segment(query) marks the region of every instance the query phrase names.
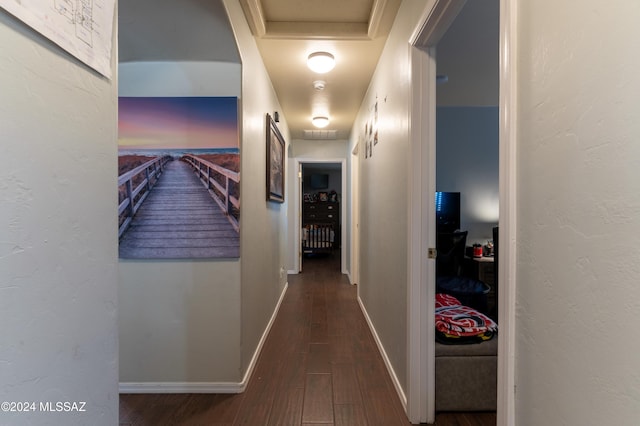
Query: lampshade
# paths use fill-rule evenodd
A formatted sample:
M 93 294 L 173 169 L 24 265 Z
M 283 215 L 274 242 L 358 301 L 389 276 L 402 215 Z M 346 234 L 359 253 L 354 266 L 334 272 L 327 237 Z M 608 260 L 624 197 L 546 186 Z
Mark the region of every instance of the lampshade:
M 317 117 L 313 117 L 312 122 L 314 126 L 318 128 L 322 128 L 326 127 L 329 123 L 329 118 L 324 116 L 315 116 Z
M 308 56 L 307 64 L 310 69 L 315 72 L 320 74 L 325 73 L 333 69 L 335 65 L 335 59 L 333 55 L 327 52 L 314 52 Z

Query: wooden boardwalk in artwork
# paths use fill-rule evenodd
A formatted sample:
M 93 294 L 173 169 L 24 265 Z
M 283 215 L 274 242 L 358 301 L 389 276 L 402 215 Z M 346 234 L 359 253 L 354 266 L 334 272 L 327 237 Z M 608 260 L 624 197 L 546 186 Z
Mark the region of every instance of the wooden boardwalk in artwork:
M 221 209 L 212 198 L 208 191 L 190 166 L 186 162 L 174 160 L 167 163 L 166 168 L 133 218 L 129 226 L 120 239 L 119 252 L 121 258 L 155 258 L 174 259 L 197 258 L 228 258 L 239 257 L 239 235 Z

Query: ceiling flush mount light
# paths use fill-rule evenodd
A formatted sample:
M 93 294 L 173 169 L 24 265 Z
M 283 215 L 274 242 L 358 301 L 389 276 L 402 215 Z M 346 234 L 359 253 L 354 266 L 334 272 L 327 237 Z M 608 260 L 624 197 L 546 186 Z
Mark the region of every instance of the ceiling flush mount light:
M 335 59 L 333 55 L 327 52 L 314 52 L 308 56 L 307 63 L 308 67 L 313 71 L 320 74 L 325 73 L 333 69 L 335 65 Z
M 315 116 L 317 117 L 313 117 L 312 122 L 314 126 L 318 128 L 322 128 L 326 127 L 329 123 L 329 118 L 325 116 Z

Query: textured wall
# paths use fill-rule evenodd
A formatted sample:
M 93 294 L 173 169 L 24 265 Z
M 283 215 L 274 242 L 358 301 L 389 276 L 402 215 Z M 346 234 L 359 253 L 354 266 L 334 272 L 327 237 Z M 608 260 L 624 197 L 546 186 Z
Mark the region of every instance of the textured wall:
M 364 160 L 364 145 L 360 143 L 360 260 L 359 295 L 368 313 L 402 387 L 406 390 L 407 368 L 407 296 L 408 264 L 407 260 L 408 238 L 408 196 L 409 126 L 411 87 L 410 51 L 408 42 L 426 5 L 423 1 L 403 1 L 357 118 L 351 136 L 351 148 L 360 140 L 364 139 L 365 122 L 372 119 L 373 104 L 378 103 L 379 144 L 374 147 L 372 157 Z
M 213 260 L 181 261 L 119 260 L 119 275 L 120 381 L 126 383 L 169 384 L 187 389 L 194 383 L 206 383 L 214 387 L 216 383 L 238 382 L 242 379 L 240 368 L 240 261 L 236 259 L 217 259 Z M 120 82 L 119 95 L 126 96 L 240 96 L 240 64 L 207 62 L 130 62 L 119 65 Z
M 498 107 L 437 107 L 436 186 L 437 191 L 461 192 L 461 229 L 469 231 L 467 243 L 484 243 L 492 238 L 492 229 L 498 222 L 499 192 L 498 184 L 499 166 L 499 149 L 498 130 L 499 126 Z
M 239 3 L 231 0 L 224 0 L 236 38 L 242 61 L 242 184 L 242 208 L 243 212 L 241 228 L 241 285 L 241 348 L 242 372 L 245 373 L 286 282 L 287 207 L 291 199 L 289 191 L 285 195 L 287 200 L 284 204 L 266 203 L 266 114 L 281 110 L 271 83 Z M 290 142 L 286 119 L 282 115 L 278 126 L 286 142 Z
M 241 194 L 242 199 L 241 236 L 241 260 L 157 262 L 120 261 L 122 356 L 121 382 L 170 382 L 187 390 L 192 386 L 238 383 L 242 380 L 286 282 L 284 264 L 286 244 L 286 204 L 266 203 L 265 198 L 266 152 L 265 113 L 281 109 L 239 4 L 235 2 L 225 2 L 243 64 L 185 62 L 129 63 L 121 65 L 122 81 L 121 95 L 148 96 L 239 96 L 241 111 Z M 287 141 L 288 133 L 284 117 L 278 126 Z
M 640 3 L 634 0 L 620 0 L 613 5 L 593 0 L 585 0 L 578 4 L 543 0 L 538 2 L 519 1 L 518 39 L 518 258 L 517 273 L 516 420 L 518 425 L 594 425 L 599 424 L 636 425 L 640 416 L 640 345 L 635 328 L 640 310 L 640 246 L 637 241 L 640 230 L 640 129 L 638 110 L 640 52 Z
M 0 423 L 39 425 L 112 425 L 118 422 L 117 246 L 116 191 L 117 73 L 111 81 L 103 78 L 0 9 L 0 230 L 0 323 L 2 327 L 0 349 L 0 401 L 69 402 L 86 401 L 84 413 L 0 413 Z
M 437 45 L 437 75 L 447 75 L 448 83 L 437 85 L 437 106 L 497 106 L 499 90 L 499 6 L 500 0 L 482 0 L 480 1 L 467 1 L 455 20 Z

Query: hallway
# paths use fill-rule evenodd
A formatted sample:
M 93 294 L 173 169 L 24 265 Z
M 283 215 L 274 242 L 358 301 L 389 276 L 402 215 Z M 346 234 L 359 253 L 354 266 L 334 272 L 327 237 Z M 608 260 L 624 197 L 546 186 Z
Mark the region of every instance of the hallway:
M 120 425 L 315 425 L 319 424 L 340 426 L 375 425 L 386 426 L 410 425 L 356 299 L 356 287 L 349 285 L 346 276 L 340 274 L 340 256 L 337 252 L 328 258 L 310 258 L 303 261 L 304 273 L 288 276 L 289 287 L 246 391 L 242 394 L 232 395 L 187 394 L 183 395 L 120 395 Z M 477 414 L 443 414 L 438 416 L 438 425 L 495 425 L 495 413 Z

